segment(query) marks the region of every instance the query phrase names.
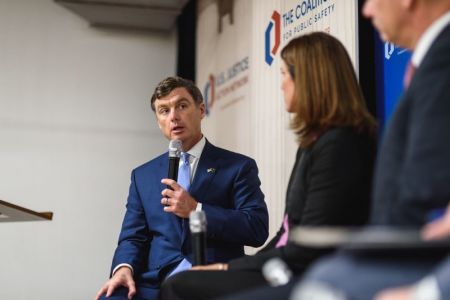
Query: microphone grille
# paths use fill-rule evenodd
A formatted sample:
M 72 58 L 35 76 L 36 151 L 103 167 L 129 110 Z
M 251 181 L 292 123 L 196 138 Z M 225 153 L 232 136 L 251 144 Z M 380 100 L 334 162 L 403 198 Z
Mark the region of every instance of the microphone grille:
M 180 157 L 182 149 L 182 142 L 179 140 L 170 140 L 169 145 L 169 150 L 168 148 L 169 153 L 169 157 Z
M 191 233 L 195 233 L 206 232 L 206 228 L 207 224 L 206 217 L 204 211 L 193 211 L 190 213 L 189 220 L 189 224 L 191 232 Z
M 269 260 L 263 265 L 262 270 L 263 275 L 268 283 L 272 286 L 278 286 L 283 285 L 288 283 L 292 276 L 292 272 L 287 265 L 282 259 L 276 257 Z

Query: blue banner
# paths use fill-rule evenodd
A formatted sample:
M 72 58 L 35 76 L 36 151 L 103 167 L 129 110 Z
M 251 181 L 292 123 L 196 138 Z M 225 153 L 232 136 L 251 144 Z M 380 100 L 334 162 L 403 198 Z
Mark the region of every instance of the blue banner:
M 404 89 L 403 80 L 405 70 L 411 56 L 411 52 L 401 48 L 391 43 L 382 41 L 376 33 L 376 49 L 375 53 L 376 57 L 376 77 L 377 117 L 382 131 L 394 111 Z

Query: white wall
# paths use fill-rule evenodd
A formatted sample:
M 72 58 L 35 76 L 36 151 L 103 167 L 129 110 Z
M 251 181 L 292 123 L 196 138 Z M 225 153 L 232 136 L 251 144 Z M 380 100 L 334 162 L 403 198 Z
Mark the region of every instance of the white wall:
M 156 83 L 163 77 L 174 74 L 176 46 L 175 34 L 94 29 L 87 22 L 50 0 L 0 0 L 0 199 L 38 211 L 50 210 L 54 212 L 54 220 L 50 222 L 0 223 L 0 300 L 34 299 L 39 300 L 74 299 L 91 299 L 107 278 L 124 211 L 131 169 L 165 150 L 167 142 L 162 138 L 149 105 L 149 98 Z

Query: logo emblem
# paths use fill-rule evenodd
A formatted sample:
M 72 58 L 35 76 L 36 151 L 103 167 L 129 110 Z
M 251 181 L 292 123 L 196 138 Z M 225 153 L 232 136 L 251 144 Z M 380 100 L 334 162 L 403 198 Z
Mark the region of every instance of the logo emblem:
M 385 58 L 389 60 L 393 54 L 395 49 L 395 45 L 393 43 L 387 42 L 385 44 L 385 48 L 384 55 L 385 53 Z
M 276 54 L 280 45 L 281 35 L 280 37 L 281 31 L 281 16 L 277 11 L 273 11 L 271 18 L 271 20 L 268 25 L 265 31 L 265 59 L 266 63 L 270 66 L 273 62 L 273 58 Z M 274 30 L 274 39 L 273 44 L 271 40 L 272 30 Z
M 210 73 L 208 80 L 208 81 L 205 85 L 203 93 L 204 97 L 204 100 L 206 115 L 209 115 L 210 111 L 214 104 L 215 98 L 215 77 L 211 74 Z

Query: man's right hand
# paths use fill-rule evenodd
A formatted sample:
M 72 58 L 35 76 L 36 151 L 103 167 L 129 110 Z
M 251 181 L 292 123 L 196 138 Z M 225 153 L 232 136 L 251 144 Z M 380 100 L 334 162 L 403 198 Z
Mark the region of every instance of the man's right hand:
M 425 240 L 431 240 L 442 239 L 450 237 L 450 206 L 449 204 L 444 215 L 438 219 L 433 221 L 434 222 L 429 223 L 422 228 L 422 238 Z
M 111 296 L 115 289 L 121 286 L 128 288 L 128 299 L 131 300 L 134 295 L 135 295 L 136 291 L 135 282 L 134 282 L 131 269 L 125 266 L 118 269 L 114 274 L 111 279 L 108 280 L 105 284 L 99 291 L 96 296 L 95 300 L 99 300 L 100 296 L 106 293 L 106 297 Z

